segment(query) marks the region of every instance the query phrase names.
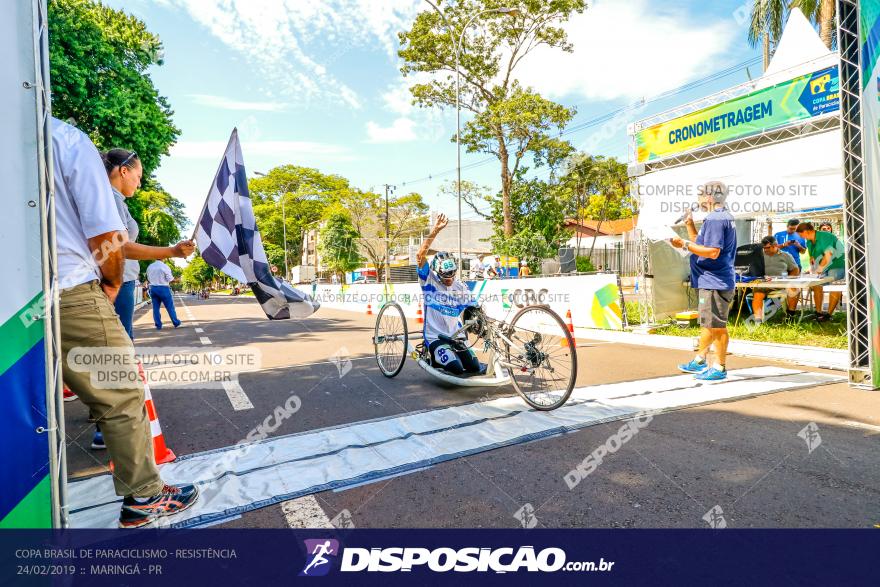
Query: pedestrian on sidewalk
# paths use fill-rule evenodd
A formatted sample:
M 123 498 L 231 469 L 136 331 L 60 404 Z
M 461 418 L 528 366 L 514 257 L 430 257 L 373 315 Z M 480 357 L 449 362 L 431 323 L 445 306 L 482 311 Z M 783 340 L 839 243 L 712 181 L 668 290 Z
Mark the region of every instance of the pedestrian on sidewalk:
M 123 247 L 127 238 L 100 155 L 91 140 L 75 127 L 53 118 L 52 123 L 56 254 L 59 290 L 60 334 L 63 380 L 89 409 L 90 419 L 100 424 L 114 467 L 112 474 L 116 493 L 124 497 L 118 525 L 125 528 L 145 526 L 160 517 L 178 513 L 191 507 L 200 493 L 195 485 L 170 486 L 162 481 L 154 461 L 152 435 L 144 401 L 144 390 L 134 358 L 133 344 L 118 319 L 113 306 L 122 283 L 124 267 Z M 91 361 L 82 360 L 79 364 L 102 365 L 104 371 L 114 369 L 113 373 L 99 373 L 101 381 L 120 381 L 117 387 L 95 386 L 90 372 L 70 362 L 72 350 L 77 355 L 94 355 Z
M 146 273 L 148 281 L 150 285 L 150 296 L 152 300 L 154 324 L 157 330 L 161 330 L 162 326 L 160 306 L 164 305 L 172 323 L 175 328 L 179 327 L 181 323 L 176 314 L 172 291 L 170 285 L 174 280 L 170 267 L 162 261 L 157 260 L 148 266 Z
M 683 248 L 690 253 L 691 286 L 698 291 L 701 333 L 697 355 L 691 362 L 679 365 L 681 372 L 693 373 L 698 380 L 711 381 L 723 380 L 727 377 L 726 360 L 729 337 L 727 326 L 730 306 L 735 293 L 735 277 L 734 264 L 737 245 L 734 218 L 725 206 L 728 190 L 724 182 L 714 181 L 701 186 L 698 196 L 700 210 L 708 213 L 698 233 L 691 211 L 687 214 L 685 223 L 690 240 L 685 240 L 678 237 L 671 239 L 671 244 L 677 248 Z M 710 365 L 706 356 L 714 343 L 716 361 Z

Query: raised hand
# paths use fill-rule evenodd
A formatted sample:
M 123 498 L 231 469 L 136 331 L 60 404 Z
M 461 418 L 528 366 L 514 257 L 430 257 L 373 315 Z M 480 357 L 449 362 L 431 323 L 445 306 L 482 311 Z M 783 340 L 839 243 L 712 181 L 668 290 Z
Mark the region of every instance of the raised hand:
M 437 217 L 433 228 L 431 232 L 436 235 L 444 228 L 448 225 L 448 217 L 444 214 L 440 213 Z

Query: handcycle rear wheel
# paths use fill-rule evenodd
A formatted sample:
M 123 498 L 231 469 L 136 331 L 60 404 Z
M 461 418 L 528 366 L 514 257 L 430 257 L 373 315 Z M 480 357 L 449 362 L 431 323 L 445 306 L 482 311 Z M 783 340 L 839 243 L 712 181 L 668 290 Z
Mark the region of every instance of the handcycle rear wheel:
M 548 307 L 536 305 L 523 308 L 513 317 L 506 333 L 515 346 L 506 345 L 508 362 L 516 365 L 507 367 L 515 389 L 532 408 L 543 411 L 553 410 L 565 404 L 573 389 L 577 374 L 577 358 L 573 337 L 561 318 Z
M 383 375 L 390 378 L 395 376 L 402 370 L 408 350 L 408 325 L 402 309 L 399 304 L 392 302 L 383 306 L 377 315 L 373 338 L 375 355 L 379 368 Z

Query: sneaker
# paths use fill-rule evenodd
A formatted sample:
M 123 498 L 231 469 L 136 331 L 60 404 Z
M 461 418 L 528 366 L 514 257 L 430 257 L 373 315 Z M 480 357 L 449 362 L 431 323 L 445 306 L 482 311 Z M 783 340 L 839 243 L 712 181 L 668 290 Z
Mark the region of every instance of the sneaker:
M 102 432 L 100 430 L 96 430 L 91 444 L 91 450 L 102 450 L 106 449 L 106 446 Z
M 79 399 L 77 395 L 71 391 L 68 387 L 64 386 L 63 391 L 63 402 L 70 402 Z
M 690 361 L 690 362 L 678 365 L 678 369 L 684 373 L 695 374 L 701 373 L 709 368 L 707 361 L 699 362 L 694 359 Z
M 816 317 L 816 321 L 821 323 L 830 321 L 833 317 L 829 314 L 824 312 L 817 312 Z
M 174 486 L 165 484 L 159 494 L 150 498 L 137 498 L 130 496 L 124 498 L 118 525 L 122 528 L 134 528 L 144 526 L 153 523 L 160 517 L 173 515 L 181 512 L 191 507 L 197 500 L 199 496 L 198 488 L 194 485 L 188 485 Z
M 702 381 L 718 381 L 723 380 L 727 378 L 727 370 L 725 369 L 721 370 L 711 367 L 699 373 L 695 374 L 695 379 Z

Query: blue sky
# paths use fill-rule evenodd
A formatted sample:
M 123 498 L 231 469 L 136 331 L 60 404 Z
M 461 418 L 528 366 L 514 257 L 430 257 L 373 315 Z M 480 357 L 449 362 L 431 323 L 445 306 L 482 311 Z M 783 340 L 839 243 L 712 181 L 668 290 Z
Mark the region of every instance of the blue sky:
M 199 213 L 231 129 L 237 125 L 249 174 L 288 162 L 346 176 L 357 188 L 381 190 L 382 183 L 397 184 L 398 193 L 418 190 L 433 209 L 454 213 L 455 199 L 438 194 L 440 186 L 454 177 L 455 158 L 454 111 L 427 110 L 410 105 L 408 82 L 399 72 L 397 32 L 408 28 L 416 13 L 429 7 L 418 0 L 110 0 L 105 3 L 138 16 L 164 42 L 164 65 L 150 72 L 159 91 L 170 100 L 182 136 L 155 174 L 165 188 L 185 203 L 191 219 Z M 556 51 L 534 52 L 525 62 L 519 78 L 549 98 L 579 110 L 570 127 L 754 58 L 760 53 L 747 45 L 744 1 L 685 1 L 658 3 L 645 0 L 595 0 L 589 9 L 566 25 L 575 52 L 569 56 Z M 566 137 L 582 149 L 627 160 L 626 123 L 748 80 L 745 68 L 715 81 L 624 113 L 607 122 L 572 133 Z M 463 171 L 463 178 L 497 189 L 499 185 L 497 161 Z M 486 154 L 463 154 L 463 166 L 487 159 Z M 760 64 L 751 66 L 751 76 L 760 75 Z

